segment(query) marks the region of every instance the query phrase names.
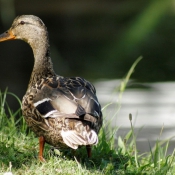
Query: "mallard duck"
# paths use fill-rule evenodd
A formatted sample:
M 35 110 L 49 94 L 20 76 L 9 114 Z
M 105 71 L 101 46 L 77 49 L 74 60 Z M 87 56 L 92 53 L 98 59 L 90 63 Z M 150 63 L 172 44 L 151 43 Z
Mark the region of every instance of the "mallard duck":
M 88 157 L 91 157 L 91 145 L 98 144 L 98 134 L 102 124 L 102 116 L 101 107 L 96 96 L 96 91 L 94 86 L 88 81 L 80 77 L 68 78 L 58 75 L 54 72 L 50 55 L 48 33 L 45 25 L 39 17 L 31 15 L 23 15 L 15 18 L 10 29 L 4 33 L 0 35 L 0 41 L 19 39 L 28 43 L 32 48 L 34 56 L 34 65 L 33 69 L 26 93 L 22 100 L 22 109 L 23 115 L 27 124 L 31 129 L 39 138 L 39 158 L 42 162 L 45 160 L 43 156 L 44 146 L 45 142 L 57 148 L 71 148 L 75 150 L 80 146 L 86 145 Z

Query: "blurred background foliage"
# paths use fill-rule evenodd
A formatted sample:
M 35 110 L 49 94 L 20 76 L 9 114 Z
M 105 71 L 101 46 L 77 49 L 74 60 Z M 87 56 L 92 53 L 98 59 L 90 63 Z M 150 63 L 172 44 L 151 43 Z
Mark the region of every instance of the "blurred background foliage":
M 48 0 L 32 0 L 28 1 L 16 0 L 0 0 L 0 33 L 2 33 L 10 27 L 13 20 L 17 15 L 28 14 L 32 14 L 40 17 L 47 26 L 49 33 L 51 49 L 51 56 L 54 63 L 54 67 L 57 74 L 68 76 L 81 76 L 89 80 L 104 79 L 122 78 L 126 73 L 137 58 L 142 55 L 143 59 L 137 67 L 135 72 L 132 77 L 136 80 L 142 82 L 165 81 L 174 81 L 175 67 L 175 0 Z M 32 69 L 33 65 L 33 54 L 31 48 L 25 43 L 21 41 L 0 42 L 0 89 L 4 89 L 8 86 L 9 90 L 21 96 L 25 93 Z

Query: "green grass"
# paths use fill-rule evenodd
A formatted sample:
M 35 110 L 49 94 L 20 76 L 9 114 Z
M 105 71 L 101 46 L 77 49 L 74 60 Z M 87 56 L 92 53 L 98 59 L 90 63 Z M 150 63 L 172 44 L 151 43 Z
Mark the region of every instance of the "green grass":
M 171 155 L 167 155 L 167 152 L 170 140 L 162 141 L 158 138 L 154 148 L 150 147 L 150 151 L 145 153 L 140 154 L 137 148 L 137 133 L 135 133 L 132 123 L 132 116 L 130 113 L 128 119 L 131 125 L 130 131 L 123 137 L 119 136 L 117 141 L 115 140 L 115 136 L 119 128 L 111 128 L 110 121 L 105 121 L 102 129 L 99 134 L 99 141 L 98 145 L 94 146 L 92 152 L 92 158 L 88 160 L 85 148 L 83 147 L 78 150 L 75 157 L 68 151 L 57 150 L 48 145 L 46 145 L 44 156 L 47 162 L 42 163 L 37 160 L 38 151 L 38 139 L 27 127 L 21 113 L 20 109 L 14 112 L 12 111 L 6 102 L 6 95 L 12 95 L 17 100 L 20 107 L 21 103 L 20 100 L 13 94 L 6 91 L 4 92 L 0 92 L 0 175 L 6 172 L 11 172 L 15 175 L 30 175 L 36 174 L 53 175 L 57 174 L 66 175 L 72 174 L 79 175 L 85 174 L 94 175 L 118 175 L 138 175 L 142 174 L 149 175 L 155 174 L 160 175 L 171 175 L 175 174 L 175 160 L 174 162 L 175 150 Z M 135 63 L 134 63 L 121 85 L 119 89 L 120 95 L 119 93 L 120 102 L 122 99 L 122 94 L 133 71 L 136 65 Z M 163 129 L 163 127 L 159 135 L 161 136 Z M 107 104 L 104 109 L 108 107 Z M 140 57 L 136 62 L 137 63 Z
M 0 174 L 4 174 L 6 172 L 11 172 L 16 175 L 19 174 L 57 174 L 77 174 L 75 175 L 84 174 L 120 174 L 118 175 L 127 174 L 164 174 L 174 174 L 175 172 L 174 151 L 171 155 L 167 155 L 167 151 L 169 143 L 169 140 L 162 142 L 157 140 L 155 147 L 152 150 L 150 146 L 150 152 L 140 155 L 137 150 L 136 143 L 137 142 L 136 137 L 132 123 L 132 115 L 130 114 L 128 119 L 131 123 L 131 129 L 124 138 L 118 137 L 118 143 L 116 146 L 114 137 L 117 131 L 117 128 L 110 128 L 110 122 L 106 122 L 99 135 L 99 144 L 93 147 L 93 155 L 91 159 L 87 159 L 86 151 L 83 147 L 77 151 L 77 158 L 73 157 L 69 152 L 61 152 L 57 150 L 53 150 L 49 145 L 46 146 L 45 153 L 46 162 L 44 163 L 39 162 L 37 158 L 38 150 L 38 139 L 34 136 L 33 132 L 28 131 L 25 122 L 21 116 L 21 111 L 12 112 L 6 103 L 6 96 L 10 94 L 7 91 L 0 94 L 0 169 Z M 5 104 L 8 107 L 6 112 L 4 108 Z M 79 157 L 79 163 L 77 160 Z

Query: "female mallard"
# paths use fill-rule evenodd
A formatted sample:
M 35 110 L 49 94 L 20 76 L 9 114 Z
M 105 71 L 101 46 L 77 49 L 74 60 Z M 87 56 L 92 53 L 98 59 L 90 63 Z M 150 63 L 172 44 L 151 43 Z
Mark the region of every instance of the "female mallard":
M 69 147 L 75 149 L 82 145 L 86 145 L 88 156 L 89 158 L 91 155 L 91 145 L 98 143 L 98 137 L 97 135 L 102 125 L 102 116 L 101 107 L 96 96 L 96 91 L 94 87 L 91 83 L 80 77 L 70 78 L 66 78 L 55 74 L 49 52 L 49 42 L 47 30 L 41 19 L 32 15 L 22 15 L 15 19 L 10 29 L 4 33 L 0 35 L 0 41 L 19 39 L 26 41 L 32 48 L 35 60 L 33 69 L 27 91 L 22 101 L 22 110 L 27 124 L 39 137 L 39 158 L 42 162 L 44 160 L 43 156 L 44 144 L 46 142 L 58 148 Z

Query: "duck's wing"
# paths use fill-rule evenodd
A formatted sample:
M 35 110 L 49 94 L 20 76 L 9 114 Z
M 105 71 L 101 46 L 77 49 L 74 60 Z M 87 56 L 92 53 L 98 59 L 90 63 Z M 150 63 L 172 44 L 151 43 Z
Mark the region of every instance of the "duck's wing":
M 84 79 L 80 78 L 81 77 L 70 78 L 56 77 L 58 78 L 46 79 L 41 88 L 38 92 L 33 101 L 36 108 L 43 118 L 54 117 L 72 118 L 76 118 L 82 120 L 89 121 L 92 125 L 98 125 L 98 122 L 102 122 L 102 118 L 101 107 L 96 96 L 96 92 L 94 86 L 89 82 Z
M 98 137 L 97 135 L 102 125 L 102 118 L 101 107 L 96 96 L 95 88 L 92 84 L 87 81 L 83 79 L 78 77 L 74 78 L 68 78 L 56 77 L 58 78 L 47 79 L 42 85 L 40 89 L 35 97 L 33 101 L 35 107 L 42 117 L 46 120 L 52 118 L 52 119 L 56 118 L 60 120 L 64 121 L 64 125 L 62 125 L 61 134 L 65 144 L 74 149 L 77 149 L 79 145 L 90 145 L 98 143 Z

